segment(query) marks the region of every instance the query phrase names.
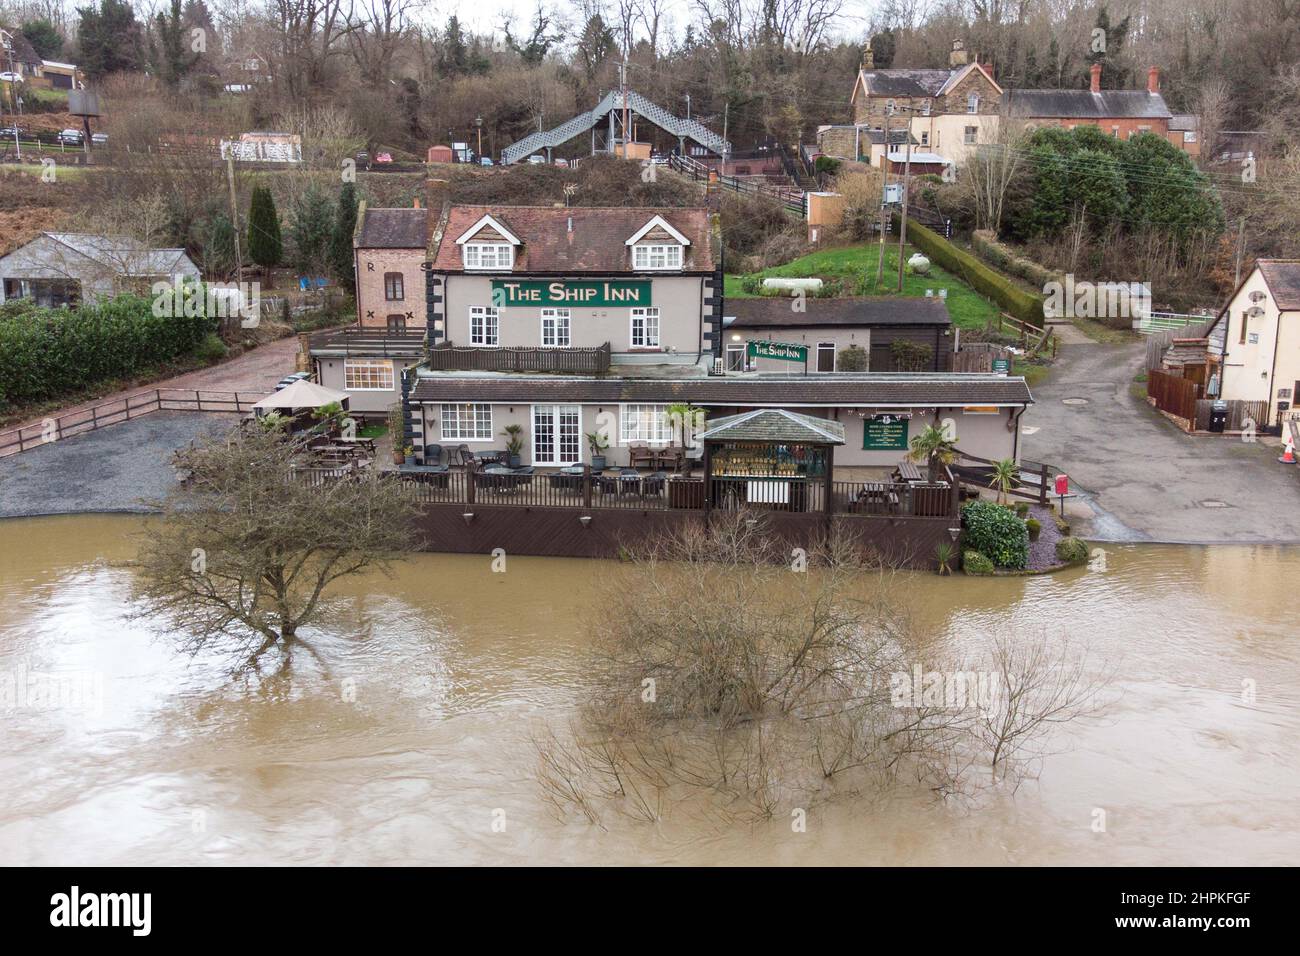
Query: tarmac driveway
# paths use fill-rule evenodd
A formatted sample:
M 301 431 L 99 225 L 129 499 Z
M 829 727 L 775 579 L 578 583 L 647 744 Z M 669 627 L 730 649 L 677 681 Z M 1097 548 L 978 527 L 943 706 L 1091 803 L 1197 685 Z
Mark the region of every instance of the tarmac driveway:
M 1133 379 L 1142 365 L 1144 345 L 1065 344 L 1049 380 L 1032 391 L 1037 402 L 1023 418 L 1022 455 L 1056 465 L 1070 476 L 1072 489 L 1083 494 L 1066 507 L 1078 535 L 1103 542 L 1151 541 L 1185 543 L 1300 543 L 1300 467 L 1278 463 L 1279 448 L 1259 442 L 1245 443 L 1238 437 L 1192 437 L 1182 432 L 1133 392 Z

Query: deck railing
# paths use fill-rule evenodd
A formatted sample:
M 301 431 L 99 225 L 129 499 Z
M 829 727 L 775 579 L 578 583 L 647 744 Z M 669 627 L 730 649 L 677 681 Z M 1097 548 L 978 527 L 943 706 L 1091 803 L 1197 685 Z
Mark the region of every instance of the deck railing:
M 39 422 L 0 432 L 0 457 L 12 455 L 80 434 L 127 421 L 161 410 L 179 410 L 233 413 L 246 413 L 252 410 L 253 404 L 265 396 L 238 392 L 156 388 L 45 419 Z
M 429 348 L 428 367 L 433 370 L 456 371 L 470 370 L 479 371 L 605 374 L 608 370 L 611 362 L 611 344 L 607 342 L 598 347 L 590 348 L 464 347 L 447 342 Z

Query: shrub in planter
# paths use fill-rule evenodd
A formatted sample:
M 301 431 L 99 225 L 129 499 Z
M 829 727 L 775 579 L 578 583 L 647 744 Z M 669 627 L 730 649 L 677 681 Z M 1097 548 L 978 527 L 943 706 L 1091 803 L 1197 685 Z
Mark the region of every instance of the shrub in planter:
M 1055 549 L 1057 559 L 1072 565 L 1076 565 L 1086 563 L 1089 557 L 1089 550 L 1087 544 L 1080 539 L 1073 537 L 1061 538 L 1057 543 Z
M 1028 533 L 1025 523 L 1010 510 L 991 502 L 971 501 L 962 506 L 962 523 L 965 530 L 965 542 L 973 549 L 988 557 L 997 568 L 1018 569 L 1026 568 L 1028 558 Z
M 992 574 L 995 570 L 993 562 L 986 555 L 974 550 L 966 550 L 963 555 L 963 569 L 967 575 L 985 575 Z
M 1041 532 L 1041 523 L 1036 519 L 1030 518 L 1025 521 L 1030 541 L 1037 540 Z
M 1015 512 L 1018 517 L 1024 518 L 1027 516 L 1030 507 L 1028 503 L 1024 502 L 1015 503 Z

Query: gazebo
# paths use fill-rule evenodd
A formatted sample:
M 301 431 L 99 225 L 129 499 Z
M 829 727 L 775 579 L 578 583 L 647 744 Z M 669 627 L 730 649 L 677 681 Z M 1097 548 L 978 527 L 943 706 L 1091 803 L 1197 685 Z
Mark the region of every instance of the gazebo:
M 801 512 L 831 511 L 834 447 L 845 444 L 844 426 L 837 422 L 780 409 L 761 409 L 713 420 L 699 438 L 704 443 L 705 509 L 735 509 L 752 506 L 770 510 Z

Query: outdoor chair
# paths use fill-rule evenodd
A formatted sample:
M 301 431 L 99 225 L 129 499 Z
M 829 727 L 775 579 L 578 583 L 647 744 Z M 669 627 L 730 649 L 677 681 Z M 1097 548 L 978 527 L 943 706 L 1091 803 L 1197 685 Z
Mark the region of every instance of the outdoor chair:
M 475 459 L 473 454 L 467 444 L 460 444 L 456 450 L 456 453 L 459 460 L 459 464 L 465 467 L 472 467 L 475 463 Z
M 441 464 L 443 449 L 441 444 L 425 444 L 424 455 L 425 464 Z
M 658 471 L 643 479 L 641 483 L 641 492 L 643 496 L 656 496 L 661 495 L 664 491 L 666 486 L 667 474 L 663 471 Z
M 633 469 L 642 466 L 655 467 L 657 463 L 657 453 L 647 445 L 641 444 L 631 444 L 629 448 L 629 464 Z

